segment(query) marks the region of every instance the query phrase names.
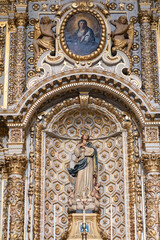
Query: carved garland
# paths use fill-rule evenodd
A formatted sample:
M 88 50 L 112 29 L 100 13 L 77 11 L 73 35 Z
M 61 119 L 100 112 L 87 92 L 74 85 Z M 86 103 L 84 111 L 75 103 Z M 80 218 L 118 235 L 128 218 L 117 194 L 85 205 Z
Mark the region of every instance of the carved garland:
M 35 186 L 34 190 L 35 194 L 34 207 L 34 240 L 39 240 L 40 238 L 40 202 L 41 196 L 40 198 L 41 192 L 41 163 L 40 165 L 41 159 L 41 132 L 43 128 L 44 127 L 40 124 L 42 123 L 37 122 L 36 129 L 36 135 L 35 142 L 36 140 L 35 153 Z

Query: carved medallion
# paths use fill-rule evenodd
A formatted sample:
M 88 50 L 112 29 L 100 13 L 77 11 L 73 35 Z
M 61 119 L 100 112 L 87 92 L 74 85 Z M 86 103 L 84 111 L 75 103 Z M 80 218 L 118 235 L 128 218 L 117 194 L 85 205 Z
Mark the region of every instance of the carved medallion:
M 106 31 L 105 24 L 102 18 L 97 12 L 93 10 L 89 10 L 88 12 L 84 11 L 73 10 L 71 13 L 67 15 L 63 22 L 61 26 L 61 44 L 63 49 L 67 55 L 76 60 L 84 61 L 86 60 L 90 60 L 98 56 L 103 50 L 105 46 L 106 41 Z

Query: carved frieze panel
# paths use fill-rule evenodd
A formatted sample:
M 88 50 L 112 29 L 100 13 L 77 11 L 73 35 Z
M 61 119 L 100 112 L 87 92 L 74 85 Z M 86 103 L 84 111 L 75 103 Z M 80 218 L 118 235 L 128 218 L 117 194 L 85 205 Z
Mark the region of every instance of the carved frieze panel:
M 9 142 L 16 143 L 17 142 L 18 143 L 22 142 L 22 129 L 18 129 L 14 128 L 16 129 L 10 129 L 9 134 Z
M 158 142 L 159 140 L 159 132 L 158 127 L 147 127 L 146 130 L 146 142 L 150 142 L 148 143 L 154 142 Z

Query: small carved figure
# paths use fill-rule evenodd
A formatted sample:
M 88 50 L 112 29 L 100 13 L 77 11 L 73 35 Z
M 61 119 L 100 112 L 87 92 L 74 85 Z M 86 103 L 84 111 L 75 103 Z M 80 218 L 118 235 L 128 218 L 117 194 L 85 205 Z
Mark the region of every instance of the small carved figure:
M 92 197 L 95 197 L 99 202 L 100 198 L 100 189 L 101 185 L 102 184 L 98 183 L 94 186 L 93 192 L 91 194 Z
M 132 22 L 129 24 L 126 16 L 123 15 L 119 17 L 118 20 L 111 21 L 111 24 L 115 26 L 117 28 L 112 32 L 113 50 L 120 49 L 120 48 L 125 50 L 128 53 L 126 54 L 130 54 L 130 52 L 132 45 L 134 37 L 134 27 Z
M 34 50 L 34 54 L 35 58 L 39 57 L 41 47 L 43 49 L 55 51 L 55 38 L 56 34 L 53 32 L 52 28 L 56 26 L 56 22 L 52 20 L 47 16 L 43 16 L 45 17 L 42 17 L 40 22 L 40 27 L 36 25 L 38 24 L 39 26 L 39 23 L 35 24 L 35 36 L 39 38 L 33 41 Z M 39 33 L 41 34 L 37 34 L 37 31 Z M 37 35 L 38 35 L 40 36 L 38 37 Z
M 70 187 L 67 189 L 68 197 L 68 202 L 69 206 L 72 206 L 75 195 L 74 194 L 74 189 Z

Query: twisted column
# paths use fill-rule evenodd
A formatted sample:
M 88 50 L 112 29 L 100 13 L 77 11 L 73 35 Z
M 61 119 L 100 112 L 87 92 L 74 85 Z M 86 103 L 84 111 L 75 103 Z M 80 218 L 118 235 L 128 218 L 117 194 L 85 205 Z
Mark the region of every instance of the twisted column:
M 8 183 L 7 187 L 8 203 L 8 217 L 10 225 L 9 226 L 9 239 L 12 240 L 16 239 L 21 240 L 25 239 L 24 238 L 23 234 L 24 230 L 23 231 L 24 225 L 24 183 L 23 176 L 25 169 L 26 164 L 28 159 L 24 156 L 18 156 L 14 154 L 13 156 L 6 156 L 5 158 L 5 162 L 8 174 Z
M 146 173 L 146 210 L 147 214 L 146 219 L 147 224 L 146 228 L 147 232 L 147 239 L 151 240 L 155 240 L 159 239 L 159 217 L 160 211 L 159 213 L 160 195 L 160 154 L 155 154 L 153 151 L 152 154 L 144 154 L 142 155 L 142 159 Z
M 152 69 L 153 71 L 152 62 L 152 58 L 151 39 L 151 17 L 150 12 L 146 11 L 141 11 L 139 15 L 141 27 L 141 59 L 142 73 L 141 71 L 142 77 L 142 82 L 144 90 L 149 99 L 152 100 L 154 95 L 154 88 L 152 76 Z
M 15 72 L 14 76 L 15 78 L 14 85 L 14 89 L 13 94 L 14 92 L 14 99 L 16 103 L 21 97 L 25 88 L 25 84 L 26 66 L 26 30 L 27 18 L 27 14 L 25 13 L 17 13 L 16 16 L 16 23 L 17 29 L 16 40 L 16 44 L 15 63 Z

